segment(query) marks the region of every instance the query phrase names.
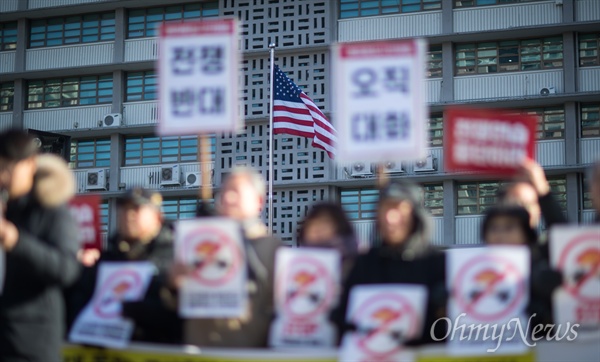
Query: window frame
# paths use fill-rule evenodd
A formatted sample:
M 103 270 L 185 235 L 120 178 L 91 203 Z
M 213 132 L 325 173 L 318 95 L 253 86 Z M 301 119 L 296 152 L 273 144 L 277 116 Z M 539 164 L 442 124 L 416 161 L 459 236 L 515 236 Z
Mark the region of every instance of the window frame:
M 495 180 L 485 180 L 481 181 L 473 181 L 457 182 L 455 190 L 456 204 L 456 216 L 465 216 L 482 215 L 488 207 L 492 207 L 497 204 L 497 194 L 503 184 L 501 181 Z M 476 185 L 476 196 L 474 196 L 476 200 L 476 204 L 469 204 L 461 205 L 460 200 L 468 199 L 474 197 L 461 197 L 460 192 L 466 189 L 461 189 L 461 186 L 466 185 L 472 185 Z M 461 212 L 461 208 L 473 207 L 473 206 L 477 207 L 475 212 Z M 497 184 L 489 188 L 484 195 L 481 193 L 482 185 L 492 185 Z M 490 193 L 491 195 L 492 201 L 484 203 L 481 202 L 482 198 L 490 198 Z
M 16 50 L 18 34 L 17 22 L 13 21 L 9 21 L 11 22 L 6 22 L 0 23 L 0 51 L 12 51 Z M 6 39 L 13 39 L 14 37 L 14 41 L 9 41 Z M 10 34 L 6 34 L 8 30 Z
M 110 155 L 111 141 L 110 136 L 106 138 L 94 138 L 72 139 L 70 149 L 70 159 L 69 166 L 74 169 L 109 168 L 111 160 Z M 85 147 L 85 151 L 80 150 L 79 147 Z M 91 155 L 91 158 L 87 159 L 86 155 Z M 79 158 L 80 155 L 84 157 L 80 161 Z M 92 150 L 87 151 L 91 146 Z
M 109 74 L 76 77 L 56 78 L 49 79 L 31 80 L 27 81 L 27 93 L 26 110 L 39 109 L 85 106 L 112 103 L 113 83 L 113 76 Z M 84 104 L 81 100 L 85 100 Z
M 578 63 L 580 67 L 596 66 L 600 65 L 600 33 L 579 33 L 578 36 Z M 585 41 L 591 41 L 589 40 L 582 40 L 582 37 L 593 37 L 593 41 L 595 42 L 595 47 L 585 48 L 585 50 L 582 50 L 582 44 Z M 591 50 L 595 51 L 595 55 L 588 56 L 582 56 L 582 52 Z
M 556 106 L 529 108 L 521 109 L 517 114 L 528 115 L 538 117 L 539 120 L 536 127 L 536 141 L 545 140 L 556 140 L 565 139 L 565 128 L 566 124 L 564 106 L 560 106 Z M 559 130 L 562 136 L 558 137 L 545 137 L 546 132 L 558 132 L 544 129 L 547 124 L 562 124 L 562 126 Z M 561 114 L 562 114 L 562 121 L 552 121 L 551 116 Z
M 136 102 L 156 100 L 158 99 L 158 75 L 155 70 L 146 70 L 148 71 L 131 72 L 127 72 L 125 79 L 125 102 Z M 139 77 L 141 81 L 139 85 L 129 84 Z M 133 88 L 141 88 L 141 92 L 134 92 L 129 90 Z
M 434 113 L 429 115 L 428 120 L 428 125 L 427 129 L 428 135 L 428 147 L 443 147 L 444 143 L 444 113 Z M 436 124 L 436 128 L 432 128 L 432 124 Z M 435 135 L 439 132 L 439 136 Z
M 434 11 L 442 9 L 442 0 L 412 0 L 416 3 L 409 3 L 405 4 L 401 1 L 396 5 L 384 5 L 385 0 L 341 0 L 338 5 L 339 19 L 346 19 L 395 14 L 410 14 L 420 12 Z M 360 5 L 365 4 L 374 3 L 377 2 L 377 6 L 367 7 L 368 6 L 363 7 Z M 356 15 L 343 16 L 351 11 L 356 11 Z M 414 7 L 418 5 L 418 9 Z
M 426 71 L 427 75 L 427 78 L 439 78 L 443 77 L 443 46 L 440 44 L 434 44 L 430 45 L 427 53 L 427 67 Z
M 59 17 L 54 17 L 32 20 L 29 25 L 28 49 L 33 49 L 51 47 L 114 41 L 116 36 L 116 21 L 115 12 L 99 12 L 101 13 L 78 14 Z
M 197 209 L 200 204 L 201 200 L 197 197 L 193 197 L 167 197 L 163 198 L 161 209 L 165 219 L 172 221 L 177 220 L 195 218 Z M 209 200 L 210 204 L 214 204 L 214 200 Z M 174 207 L 176 211 L 171 211 L 169 210 Z
M 4 83 L 0 83 L 0 112 L 8 112 L 13 111 L 14 103 L 14 82 L 6 82 Z
M 600 137 L 600 102 L 596 103 L 586 103 L 580 104 L 579 111 L 579 120 L 580 138 L 596 138 Z M 584 115 L 586 112 L 586 108 L 593 109 L 587 112 L 596 115 L 596 118 L 584 119 Z M 592 123 L 591 127 L 586 127 L 583 123 L 588 122 Z M 586 129 L 588 128 L 591 130 L 591 134 L 586 134 Z
M 476 2 L 481 0 L 454 0 L 453 5 L 453 9 L 459 9 L 479 7 L 492 6 L 517 4 L 522 3 L 530 3 L 540 1 L 545 1 L 543 0 L 483 0 L 489 2 L 494 2 L 492 3 L 480 4 L 476 4 Z M 468 3 L 470 2 L 474 4 L 468 5 L 457 4 L 464 2 Z
M 199 141 L 198 136 L 166 136 L 162 137 L 150 134 L 151 135 L 130 135 L 125 137 L 123 145 L 123 167 L 130 167 L 177 163 L 191 163 L 198 162 L 198 153 Z M 209 137 L 211 144 L 211 162 L 215 161 L 216 141 L 214 134 Z M 196 140 L 195 145 L 189 144 L 182 145 L 182 141 L 189 141 Z M 190 149 L 194 148 L 193 152 L 181 153 L 182 149 Z M 177 142 L 177 146 L 172 146 L 173 142 Z M 143 151 L 147 151 L 145 156 Z M 145 143 L 149 146 L 144 147 Z

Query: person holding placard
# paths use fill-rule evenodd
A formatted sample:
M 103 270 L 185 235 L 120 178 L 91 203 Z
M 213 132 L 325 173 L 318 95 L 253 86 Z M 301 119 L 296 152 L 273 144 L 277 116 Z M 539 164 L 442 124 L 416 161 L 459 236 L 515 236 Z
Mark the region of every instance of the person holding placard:
M 35 361 L 44 362 L 61 360 L 60 354 L 64 325 L 64 299 L 61 291 L 75 282 L 80 272 L 80 266 L 77 260 L 77 225 L 66 206 L 66 202 L 75 194 L 75 180 L 65 161 L 51 154 L 37 155 L 38 149 L 31 136 L 20 130 L 11 130 L 0 134 L 0 191 L 8 197 L 0 215 L 0 251 L 5 254 L 6 270 L 4 287 L 0 294 L 0 361 Z
M 345 283 L 338 308 L 332 313 L 332 318 L 337 325 L 340 336 L 355 327 L 345 323 L 350 293 L 354 286 L 372 284 L 416 284 L 426 286 L 428 293 L 426 315 L 420 339 L 407 342 L 412 345 L 434 342 L 430 330 L 435 320 L 445 316 L 445 259 L 443 254 L 432 249 L 429 245 L 430 226 L 431 220 L 419 199 L 418 192 L 415 186 L 406 183 L 392 182 L 381 190 L 377 211 L 377 225 L 381 238 L 367 254 L 358 256 L 355 263 Z M 437 323 L 434 336 L 445 336 L 445 326 Z
M 132 319 L 136 325 L 131 340 L 158 343 L 181 343 L 182 324 L 175 311 L 168 308 L 172 303 L 172 293 L 165 287 L 169 268 L 173 259 L 173 232 L 171 224 L 165 221 L 161 212 L 162 196 L 157 192 L 139 188 L 134 188 L 127 191 L 117 199 L 117 232 L 109 238 L 106 249 L 95 266 L 84 270 L 84 274 L 71 294 L 71 321 L 75 318 L 92 297 L 98 276 L 98 266 L 103 262 L 119 262 L 150 261 L 156 269 L 143 300 L 136 302 L 123 302 L 121 316 Z
M 252 169 L 239 167 L 233 169 L 223 183 L 219 195 L 216 199 L 216 209 L 218 214 L 238 221 L 242 226 L 248 269 L 248 278 L 247 283 L 248 299 L 247 314 L 242 318 L 209 318 L 187 319 L 184 324 L 184 343 L 205 347 L 237 347 L 256 348 L 267 347 L 269 329 L 273 316 L 273 289 L 275 254 L 280 242 L 277 238 L 270 236 L 265 225 L 260 221 L 260 214 L 265 202 L 266 185 L 261 176 Z M 171 272 L 171 282 L 177 289 L 181 287 L 184 277 L 190 271 L 184 266 L 176 264 Z
M 358 244 L 354 230 L 345 213 L 341 206 L 335 203 L 320 203 L 313 206 L 304 219 L 298 233 L 298 243 L 300 247 L 316 247 L 331 248 L 339 251 L 342 257 L 342 281 L 346 278 L 358 253 Z
M 528 246 L 530 253 L 530 265 L 531 271 L 529 292 L 530 296 L 527 312 L 532 318 L 531 327 L 541 324 L 545 325 L 552 324 L 552 305 L 551 300 L 553 291 L 562 283 L 562 275 L 557 271 L 550 268 L 548 261 L 537 244 L 537 233 L 530 225 L 530 215 L 526 209 L 519 206 L 507 205 L 497 206 L 486 210 L 482 226 L 482 236 L 486 245 L 523 245 Z

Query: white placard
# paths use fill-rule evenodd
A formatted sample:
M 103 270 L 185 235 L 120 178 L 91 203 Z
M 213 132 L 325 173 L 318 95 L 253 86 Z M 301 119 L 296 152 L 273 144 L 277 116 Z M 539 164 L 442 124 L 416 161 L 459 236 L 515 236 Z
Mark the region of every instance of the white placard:
M 299 346 L 332 347 L 337 342 L 335 329 L 329 320 L 329 314 L 331 310 L 337 303 L 340 280 L 340 254 L 338 250 L 318 248 L 304 248 L 298 249 L 282 248 L 277 251 L 276 258 L 275 303 L 277 318 L 273 321 L 270 333 L 270 345 L 276 347 L 295 347 Z
M 424 98 L 426 41 L 419 39 L 351 43 L 339 43 L 332 46 L 333 96 L 333 113 L 337 119 L 336 127 L 338 131 L 338 156 L 340 161 L 353 162 L 419 160 L 427 157 L 427 112 Z
M 521 333 L 527 336 L 528 320 L 524 312 L 529 300 L 530 251 L 526 246 L 490 246 L 468 249 L 452 249 L 447 251 L 447 289 L 451 292 L 448 304 L 448 321 L 439 321 L 448 325 L 448 333 L 446 337 L 449 353 L 466 355 L 496 353 L 524 353 L 528 348 L 521 337 Z
M 164 23 L 160 28 L 158 69 L 159 77 L 159 90 L 160 116 L 158 131 L 159 135 L 172 135 L 220 132 L 233 132 L 240 128 L 240 119 L 238 102 L 239 94 L 239 76 L 238 23 L 236 19 L 202 19 L 204 20 L 181 23 Z
M 175 250 L 178 261 L 195 269 L 184 279 L 179 298 L 179 314 L 185 318 L 236 318 L 243 317 L 247 311 L 248 299 L 246 283 L 247 275 L 246 256 L 241 233 L 241 225 L 234 220 L 220 217 L 183 220 L 177 221 L 175 229 Z
M 551 228 L 549 237 L 551 262 L 552 266 L 563 273 L 563 285 L 554 292 L 553 299 L 554 322 L 565 327 L 577 324 L 578 339 L 600 339 L 600 226 L 587 226 L 583 227 L 562 225 Z
M 403 361 L 411 358 L 403 348 L 404 342 L 421 337 L 427 302 L 427 290 L 425 286 L 419 285 L 397 284 L 387 284 L 385 285 L 362 285 L 353 287 L 350 294 L 346 319 L 356 327 L 356 331 L 344 335 L 340 355 L 340 361 L 352 360 L 365 361 L 375 360 L 396 361 Z
M 69 342 L 80 343 L 116 348 L 125 348 L 130 341 L 134 326 L 134 321 L 121 317 L 122 305 L 124 301 L 130 302 L 142 300 L 145 294 L 153 274 L 156 268 L 151 262 L 102 262 L 99 264 L 95 290 L 93 297 L 76 319 L 69 336 Z

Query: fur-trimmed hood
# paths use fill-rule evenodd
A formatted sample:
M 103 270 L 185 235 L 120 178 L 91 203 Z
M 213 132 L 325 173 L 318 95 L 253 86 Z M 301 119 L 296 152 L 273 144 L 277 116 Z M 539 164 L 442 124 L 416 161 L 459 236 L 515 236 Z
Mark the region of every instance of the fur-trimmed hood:
M 66 162 L 61 158 L 52 154 L 41 154 L 36 157 L 37 169 L 35 179 L 33 192 L 37 200 L 42 206 L 49 207 L 56 207 L 66 203 L 75 195 L 76 186 L 73 172 L 69 168 Z

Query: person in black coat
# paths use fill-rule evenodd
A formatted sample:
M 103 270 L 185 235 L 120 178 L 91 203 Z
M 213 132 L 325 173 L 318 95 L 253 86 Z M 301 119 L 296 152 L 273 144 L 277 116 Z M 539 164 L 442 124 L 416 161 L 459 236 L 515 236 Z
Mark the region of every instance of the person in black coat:
M 439 340 L 446 334 L 445 323 L 437 323 L 434 331 L 431 329 L 436 319 L 445 317 L 445 258 L 443 254 L 431 248 L 428 243 L 431 221 L 419 198 L 417 188 L 405 183 L 392 182 L 381 191 L 377 212 L 377 227 L 382 239 L 367 254 L 359 255 L 345 282 L 339 305 L 332 313 L 332 319 L 337 326 L 340 339 L 346 331 L 356 328 L 346 322 L 346 317 L 350 292 L 354 286 L 370 284 L 417 284 L 425 286 L 428 292 L 428 301 L 423 330 L 420 338 L 408 342 L 407 344 L 414 345 L 434 342 L 433 334 Z
M 133 320 L 135 324 L 132 341 L 176 344 L 181 343 L 182 327 L 181 321 L 175 311 L 171 309 L 171 293 L 166 287 L 169 269 L 174 260 L 173 231 L 172 225 L 164 220 L 160 210 L 162 199 L 160 193 L 140 188 L 133 188 L 117 199 L 118 231 L 108 239 L 107 249 L 103 252 L 95 266 L 85 269 L 82 277 L 70 294 L 70 313 L 69 324 L 73 323 L 75 319 L 92 297 L 97 277 L 98 267 L 102 262 L 151 261 L 156 269 L 143 300 L 138 302 L 127 302 L 123 304 L 122 315 Z
M 77 225 L 65 204 L 75 193 L 74 177 L 63 160 L 53 155 L 36 155 L 37 148 L 30 137 L 22 131 L 8 131 L 0 135 L 0 190 L 4 196 L 2 202 L 6 202 L 0 215 L 0 250 L 6 254 L 6 270 L 4 287 L 0 294 L 0 361 L 37 361 L 44 362 L 61 361 L 61 350 L 64 327 L 64 302 L 62 290 L 76 281 L 81 269 L 77 259 Z

